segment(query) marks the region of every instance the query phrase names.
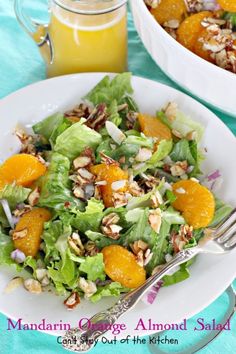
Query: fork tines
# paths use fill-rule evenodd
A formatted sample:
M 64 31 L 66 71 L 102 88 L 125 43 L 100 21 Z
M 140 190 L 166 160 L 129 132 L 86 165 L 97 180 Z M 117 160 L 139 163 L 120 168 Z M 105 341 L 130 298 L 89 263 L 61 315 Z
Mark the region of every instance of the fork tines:
M 232 250 L 235 246 L 236 248 L 236 207 L 214 230 L 214 240 L 225 250 Z

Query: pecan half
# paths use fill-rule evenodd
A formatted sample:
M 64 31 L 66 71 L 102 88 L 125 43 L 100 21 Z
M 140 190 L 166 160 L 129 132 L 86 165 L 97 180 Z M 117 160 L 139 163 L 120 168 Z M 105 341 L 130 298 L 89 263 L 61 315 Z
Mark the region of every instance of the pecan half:
M 76 292 L 72 292 L 70 296 L 64 301 L 64 305 L 70 310 L 75 308 L 80 302 L 80 298 L 78 293 Z
M 85 124 L 92 129 L 96 130 L 97 131 L 101 129 L 105 124 L 106 121 L 108 117 L 106 104 L 102 103 L 96 106 L 87 119 L 86 123 Z

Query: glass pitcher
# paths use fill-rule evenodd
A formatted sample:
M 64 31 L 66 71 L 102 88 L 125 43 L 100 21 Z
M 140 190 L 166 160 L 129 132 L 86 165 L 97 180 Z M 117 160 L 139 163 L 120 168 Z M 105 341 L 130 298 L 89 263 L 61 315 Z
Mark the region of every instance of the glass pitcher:
M 127 70 L 127 33 L 126 4 L 127 0 L 50 0 L 49 4 L 50 20 L 48 24 L 39 24 L 26 15 L 22 7 L 22 0 L 15 0 L 15 12 L 18 20 L 23 27 L 34 40 L 38 46 L 47 66 L 47 73 L 48 77 L 80 72 L 122 72 Z

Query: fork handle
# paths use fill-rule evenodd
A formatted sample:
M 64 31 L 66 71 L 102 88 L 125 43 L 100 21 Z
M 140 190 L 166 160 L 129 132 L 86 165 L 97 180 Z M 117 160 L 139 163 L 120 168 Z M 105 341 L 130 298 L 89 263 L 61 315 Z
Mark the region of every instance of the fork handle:
M 72 329 L 66 332 L 64 338 L 67 339 L 73 336 L 77 336 L 77 347 L 66 344 L 71 341 L 64 341 L 64 347 L 75 352 L 84 352 L 90 350 L 96 342 L 98 338 L 109 330 L 108 326 L 112 325 L 124 314 L 133 308 L 148 289 L 155 284 L 173 268 L 191 259 L 199 253 L 201 252 L 201 248 L 197 246 L 195 247 L 183 250 L 178 253 L 167 263 L 163 266 L 162 270 L 156 273 L 152 276 L 142 285 L 130 292 L 122 296 L 115 305 L 108 309 L 95 314 L 81 329 L 77 328 Z

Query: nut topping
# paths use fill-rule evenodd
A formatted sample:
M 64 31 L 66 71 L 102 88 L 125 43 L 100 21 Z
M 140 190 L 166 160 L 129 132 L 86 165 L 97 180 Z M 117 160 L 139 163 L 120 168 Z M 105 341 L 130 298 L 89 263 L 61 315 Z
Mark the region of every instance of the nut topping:
M 178 107 L 176 103 L 174 102 L 169 102 L 164 110 L 164 112 L 169 121 L 172 122 L 175 120 L 178 110 Z
M 64 301 L 64 305 L 70 310 L 75 308 L 80 302 L 80 298 L 77 292 L 72 292 L 70 296 Z
M 38 203 L 40 196 L 40 191 L 39 187 L 36 187 L 30 194 L 28 197 L 28 199 L 29 205 L 33 207 L 34 206 Z
M 85 294 L 86 299 L 87 298 L 91 297 L 95 292 L 96 294 L 97 289 L 96 284 L 93 282 L 89 280 L 87 281 L 85 278 L 81 277 L 80 276 L 78 283 L 79 286 Z
M 92 159 L 90 157 L 86 156 L 80 156 L 76 158 L 73 162 L 74 169 L 77 170 L 80 168 L 86 167 L 90 165 L 92 161 Z
M 136 256 L 136 260 L 139 265 L 142 266 L 142 267 L 147 265 L 151 259 L 153 255 L 153 254 L 149 248 L 147 243 L 141 240 L 137 240 L 139 241 L 136 241 L 132 244 L 130 246 L 132 250 Z
M 42 288 L 40 282 L 37 280 L 31 279 L 27 279 L 24 281 L 24 285 L 25 289 L 31 293 L 36 294 L 40 294 L 42 292 Z
M 13 231 L 12 235 L 12 239 L 15 241 L 16 240 L 21 239 L 27 236 L 28 232 L 28 230 L 29 229 L 25 228 L 19 231 Z
M 157 233 L 159 234 L 162 221 L 161 216 L 161 211 L 158 207 L 157 209 L 151 210 L 149 216 L 149 223 L 153 230 Z
M 170 167 L 170 169 L 172 176 L 180 176 L 184 175 L 187 171 L 188 167 L 188 164 L 186 160 L 184 161 L 177 161 L 174 165 Z
M 96 245 L 95 242 L 91 241 L 88 241 L 85 245 L 84 247 L 86 252 L 85 251 L 85 256 L 95 256 L 99 251 L 99 250 Z
M 101 228 L 103 233 L 108 237 L 115 240 L 119 239 L 120 235 L 119 234 L 122 229 L 122 227 L 116 224 L 118 223 L 120 219 L 118 214 L 114 213 L 111 213 L 103 218 Z
M 83 256 L 85 252 L 85 250 L 80 238 L 79 234 L 74 232 L 68 239 L 68 243 L 72 250 L 79 256 Z

